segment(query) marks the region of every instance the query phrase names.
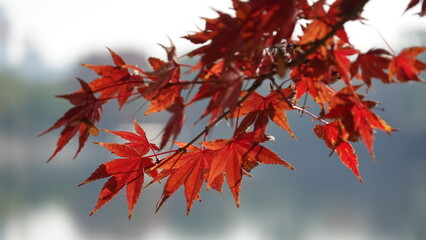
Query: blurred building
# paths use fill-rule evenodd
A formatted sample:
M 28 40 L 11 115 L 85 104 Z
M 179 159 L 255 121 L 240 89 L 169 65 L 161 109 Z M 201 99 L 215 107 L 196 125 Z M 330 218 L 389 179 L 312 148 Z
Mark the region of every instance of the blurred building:
M 3 10 L 1 8 L 0 10 L 0 69 L 4 69 L 7 64 L 7 42 L 9 30 L 9 23 L 7 18 Z

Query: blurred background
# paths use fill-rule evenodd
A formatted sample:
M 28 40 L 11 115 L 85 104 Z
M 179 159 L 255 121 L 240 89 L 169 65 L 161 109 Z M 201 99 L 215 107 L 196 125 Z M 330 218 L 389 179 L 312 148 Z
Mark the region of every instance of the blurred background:
M 294 141 L 281 130 L 273 127 L 269 131 L 276 137 L 276 142 L 268 143 L 269 147 L 296 167 L 296 171 L 291 172 L 284 168 L 264 165 L 253 170 L 253 178 L 245 178 L 241 194 L 241 207 L 237 210 L 230 193 L 202 192 L 203 203 L 196 202 L 189 217 L 185 216 L 185 202 L 182 190 L 175 194 L 158 213 L 154 214 L 155 204 L 161 195 L 161 186 L 154 185 L 144 190 L 132 219 L 128 221 L 125 195 L 121 194 L 92 216 L 86 217 L 95 205 L 103 180 L 76 188 L 99 165 L 114 158 L 107 151 L 90 142 L 116 141 L 113 136 L 103 133 L 97 138 L 91 138 L 79 156 L 72 160 L 77 147 L 75 140 L 67 145 L 51 163 L 45 164 L 54 149 L 60 130 L 39 138 L 35 137 L 52 125 L 71 106 L 66 102 L 53 96 L 76 91 L 78 86 L 75 76 L 88 80 L 96 77 L 90 70 L 80 67 L 78 63 L 111 64 L 106 46 L 124 57 L 127 63 L 144 67 L 148 56 L 166 57 L 158 42 L 168 46 L 170 37 L 177 47 L 180 56 L 194 47 L 180 37 L 204 26 L 200 16 L 215 17 L 214 8 L 229 12 L 229 2 L 224 0 L 145 1 L 141 0 L 73 0 L 0 0 L 0 239 L 10 240 L 43 239 L 282 239 L 324 240 L 343 239 L 352 240 L 387 239 L 426 240 L 426 85 L 417 83 L 384 85 L 377 82 L 368 99 L 380 101 L 385 111 L 378 113 L 392 126 L 400 130 L 389 136 L 381 132 L 376 134 L 375 149 L 377 161 L 372 160 L 362 144 L 354 144 L 360 159 L 360 171 L 365 183 L 360 184 L 357 179 L 335 156 L 328 157 L 329 150 L 312 132 L 313 124 L 309 117 L 290 112 L 290 123 L 298 139 Z M 396 51 L 411 45 L 426 45 L 426 21 L 414 15 L 419 9 L 402 14 L 409 1 L 371 0 L 364 12 L 370 26 L 349 24 L 347 28 L 353 44 L 364 50 L 374 47 L 386 47 L 380 33 Z M 154 142 L 168 116 L 162 114 L 146 117 L 138 109 L 142 103 L 136 102 L 118 111 L 116 103 L 107 105 L 101 128 L 127 131 L 131 126 L 131 118 L 134 114 Z M 190 119 L 178 140 L 185 141 L 196 133 L 190 113 Z M 222 129 L 226 129 L 226 123 L 220 123 Z M 192 59 L 181 59 L 190 63 Z

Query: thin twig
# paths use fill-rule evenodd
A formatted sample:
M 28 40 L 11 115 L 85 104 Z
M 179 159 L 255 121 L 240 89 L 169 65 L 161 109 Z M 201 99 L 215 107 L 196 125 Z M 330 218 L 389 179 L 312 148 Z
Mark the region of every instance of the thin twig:
M 296 106 L 298 105 L 293 105 L 293 108 L 310 116 L 316 120 L 317 120 L 325 124 L 329 124 L 329 122 L 325 121 L 326 120 L 320 118 L 314 114 L 308 111 L 302 107 Z

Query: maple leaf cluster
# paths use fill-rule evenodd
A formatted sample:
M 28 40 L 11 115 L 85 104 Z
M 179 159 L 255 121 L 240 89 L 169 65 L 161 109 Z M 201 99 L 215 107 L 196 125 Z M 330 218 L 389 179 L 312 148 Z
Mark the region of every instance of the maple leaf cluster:
M 102 164 L 81 185 L 103 178 L 108 178 L 100 193 L 98 201 L 91 214 L 95 212 L 125 188 L 130 217 L 142 191 L 146 175 L 151 179 L 148 185 L 165 181 L 163 193 L 157 205 L 157 210 L 183 185 L 188 214 L 195 200 L 201 200 L 200 192 L 204 184 L 207 190 L 212 189 L 222 192 L 225 181 L 238 207 L 240 203 L 240 193 L 243 177 L 249 176 L 252 169 L 261 164 L 281 165 L 293 171 L 294 167 L 263 144 L 274 138 L 267 134 L 271 121 L 292 137 L 296 138 L 287 119 L 287 111 L 298 111 L 313 118 L 318 124 L 312 127 L 315 134 L 362 181 L 358 167 L 358 158 L 351 143 L 361 141 L 374 159 L 373 143 L 375 130 L 380 130 L 389 134 L 395 130 L 373 111 L 378 103 L 366 98 L 362 91 L 368 93 L 374 79 L 387 84 L 422 80 L 419 76 L 426 68 L 426 64 L 416 58 L 425 51 L 426 47 L 408 47 L 397 54 L 391 49 L 372 49 L 363 53 L 352 44 L 344 26 L 348 22 L 363 22 L 362 11 L 368 0 L 355 1 L 349 0 L 326 1 L 288 0 L 233 0 L 234 15 L 217 11 L 217 18 L 205 18 L 205 28 L 183 37 L 199 46 L 185 55 L 197 59 L 197 63 L 191 66 L 180 63 L 175 46 L 163 47 L 167 55 L 165 61 L 152 57 L 147 60 L 153 69 L 145 70 L 128 64 L 117 54 L 109 49 L 114 65 L 83 65 L 96 73 L 99 77 L 89 82 L 78 79 L 82 88 L 73 93 L 57 96 L 68 100 L 74 106 L 42 135 L 63 126 L 56 148 L 49 161 L 79 132 L 79 145 L 76 156 L 84 146 L 89 136 L 100 134 L 97 126 L 101 120 L 103 105 L 116 99 L 121 110 L 131 99 L 142 99 L 150 103 L 144 115 L 166 111 L 172 114 L 164 128 L 159 147 L 149 142 L 142 127 L 134 120 L 135 133 L 130 132 L 103 130 L 129 141 L 124 143 L 97 143 L 120 158 Z M 198 118 L 210 120 L 204 129 L 189 142 L 176 142 L 185 121 L 185 110 L 200 101 L 206 101 L 208 105 Z M 222 120 L 232 121 L 234 129 L 230 139 L 206 140 L 215 125 Z M 311 98 L 319 107 L 318 115 L 307 111 L 306 98 Z M 193 80 L 183 80 L 183 68 L 197 73 Z M 270 84 L 270 93 L 265 96 L 259 93 L 260 86 Z M 171 142 L 179 147 L 175 150 L 161 152 Z M 411 0 L 406 10 L 420 4 L 420 0 Z M 420 16 L 425 16 L 425 1 L 422 1 Z M 191 97 L 187 92 L 194 89 L 196 93 Z

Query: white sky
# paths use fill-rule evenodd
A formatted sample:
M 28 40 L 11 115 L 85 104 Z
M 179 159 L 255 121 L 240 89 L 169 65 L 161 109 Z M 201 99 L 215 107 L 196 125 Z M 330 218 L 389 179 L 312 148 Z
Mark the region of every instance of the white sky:
M 226 10 L 230 5 L 230 0 L 137 0 L 0 0 L 0 8 L 9 20 L 10 26 L 9 33 L 8 58 L 11 63 L 19 63 L 29 43 L 38 50 L 44 63 L 52 67 L 61 67 L 73 64 L 80 58 L 91 52 L 101 52 L 107 46 L 113 49 L 133 49 L 137 52 L 163 56 L 162 50 L 156 43 L 168 44 L 167 35 L 174 41 L 180 54 L 186 53 L 191 46 L 188 41 L 180 38 L 190 32 L 196 30 L 196 26 L 203 27 L 201 16 L 216 17 L 215 12 L 211 8 Z M 371 24 L 377 28 L 393 47 L 398 48 L 398 42 L 405 36 L 399 36 L 401 30 L 409 28 L 422 28 L 426 30 L 426 18 L 422 19 L 413 15 L 418 9 L 402 16 L 402 12 L 410 0 L 371 0 L 368 4 L 364 16 L 369 19 Z M 352 42 L 364 49 L 371 47 L 385 47 L 383 42 L 375 31 L 367 27 L 360 28 L 351 24 L 348 28 Z

